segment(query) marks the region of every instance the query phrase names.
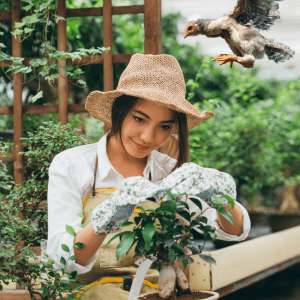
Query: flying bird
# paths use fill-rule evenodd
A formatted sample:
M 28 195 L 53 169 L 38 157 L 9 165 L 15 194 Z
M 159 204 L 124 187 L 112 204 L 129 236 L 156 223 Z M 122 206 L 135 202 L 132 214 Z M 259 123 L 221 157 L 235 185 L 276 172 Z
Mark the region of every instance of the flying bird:
M 280 18 L 278 10 L 279 6 L 277 2 L 282 0 L 238 0 L 236 6 L 232 12 L 214 20 L 206 19 L 200 19 L 188 23 L 185 29 L 184 38 L 201 34 L 210 38 L 223 37 L 235 55 L 225 54 L 218 55 L 212 60 L 221 62 L 220 65 L 230 62 L 231 68 L 234 61 L 248 68 L 252 68 L 256 59 L 262 58 L 266 54 L 269 59 L 277 62 L 283 62 L 293 56 L 296 53 L 287 46 L 272 39 L 268 39 L 261 35 L 257 30 L 267 30 L 273 25 L 276 20 Z

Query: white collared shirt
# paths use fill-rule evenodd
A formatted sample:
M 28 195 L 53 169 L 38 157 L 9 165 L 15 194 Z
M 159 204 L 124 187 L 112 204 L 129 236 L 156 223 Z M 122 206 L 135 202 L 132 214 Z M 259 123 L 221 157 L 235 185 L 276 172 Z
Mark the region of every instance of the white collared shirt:
M 67 262 L 66 272 L 76 271 L 80 274 L 88 272 L 96 261 L 98 254 L 97 252 L 84 267 L 68 259 L 69 255 L 74 255 L 74 237 L 66 232 L 66 225 L 72 226 L 76 233 L 81 229 L 81 218 L 76 215 L 82 211 L 83 207 L 82 202 L 92 190 L 94 179 L 94 173 L 96 158 L 96 154 L 98 154 L 98 164 L 96 180 L 96 189 L 103 188 L 118 188 L 123 180 L 123 176 L 117 172 L 111 163 L 107 155 L 106 148 L 107 139 L 105 134 L 98 143 L 75 147 L 62 152 L 55 157 L 52 162 L 49 169 L 48 200 L 48 232 L 47 253 L 54 261 L 57 266 L 62 267 L 59 259 L 63 256 Z M 149 180 L 151 173 L 151 181 L 156 182 L 161 179 L 166 177 L 172 170 L 177 161 L 168 156 L 157 151 L 152 151 L 148 156 L 147 164 L 144 170 L 144 178 Z M 223 231 L 218 224 L 216 210 L 209 207 L 203 214 L 208 220 L 208 225 L 216 227 L 217 238 L 229 241 L 242 241 L 247 237 L 250 229 L 250 221 L 248 213 L 243 206 L 238 203 L 241 208 L 243 215 L 243 233 L 239 236 L 231 235 Z M 188 200 L 191 211 L 197 212 L 198 207 Z M 67 245 L 72 253 L 68 253 L 62 250 L 62 244 Z M 204 211 L 208 205 L 202 201 Z

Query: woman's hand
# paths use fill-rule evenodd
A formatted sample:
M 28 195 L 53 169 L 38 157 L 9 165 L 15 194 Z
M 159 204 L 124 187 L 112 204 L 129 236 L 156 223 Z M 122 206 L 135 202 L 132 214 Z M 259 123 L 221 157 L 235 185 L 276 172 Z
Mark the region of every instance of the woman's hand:
M 236 188 L 235 183 L 233 179 L 229 174 L 218 171 L 218 170 L 206 168 L 201 167 L 194 163 L 186 163 L 162 180 L 156 184 L 166 190 L 171 190 L 171 193 L 177 196 L 185 193 L 191 195 L 199 197 L 206 202 L 212 207 L 215 206 L 211 199 L 212 194 L 219 195 L 228 195 L 235 200 L 236 196 Z M 222 206 L 224 207 L 228 205 L 228 202 L 224 197 Z
M 157 191 L 157 187 L 149 181 L 144 179 L 140 176 L 135 177 L 130 177 L 125 179 L 122 183 L 120 187 L 107 199 L 94 209 L 91 215 L 91 222 L 93 226 L 95 233 L 100 234 L 106 234 L 120 230 L 121 224 L 129 219 L 136 205 L 144 202 L 148 198 L 153 197 Z

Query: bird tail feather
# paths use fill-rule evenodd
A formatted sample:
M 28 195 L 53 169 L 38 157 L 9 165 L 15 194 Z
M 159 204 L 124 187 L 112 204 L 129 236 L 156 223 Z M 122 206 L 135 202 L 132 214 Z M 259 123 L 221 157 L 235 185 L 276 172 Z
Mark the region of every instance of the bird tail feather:
M 273 40 L 268 40 L 268 41 L 265 47 L 265 52 L 268 57 L 269 60 L 272 60 L 276 62 L 276 63 L 280 62 L 284 62 L 284 61 L 289 59 L 292 58 L 295 53 L 295 51 L 294 51 L 287 46 L 283 44 L 278 42 L 274 42 Z

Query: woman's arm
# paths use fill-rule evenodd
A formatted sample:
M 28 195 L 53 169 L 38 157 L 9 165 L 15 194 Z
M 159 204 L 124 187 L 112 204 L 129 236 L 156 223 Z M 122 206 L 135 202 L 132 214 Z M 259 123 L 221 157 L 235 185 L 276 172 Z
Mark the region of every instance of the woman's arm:
M 229 234 L 238 236 L 242 234 L 243 232 L 243 216 L 240 206 L 235 203 L 235 205 L 233 209 L 231 208 L 230 204 L 224 207 L 232 216 L 234 221 L 234 225 L 233 225 L 218 212 L 217 213 L 217 219 L 219 223 L 222 230 Z
M 74 253 L 77 257 L 75 261 L 78 264 L 84 266 L 95 254 L 96 253 L 103 242 L 107 235 L 101 234 L 96 234 L 93 228 L 92 223 L 89 223 L 89 224 L 79 231 L 76 235 L 75 239 L 74 244 L 78 242 L 82 243 L 86 246 L 85 247 L 81 249 L 74 247 Z

